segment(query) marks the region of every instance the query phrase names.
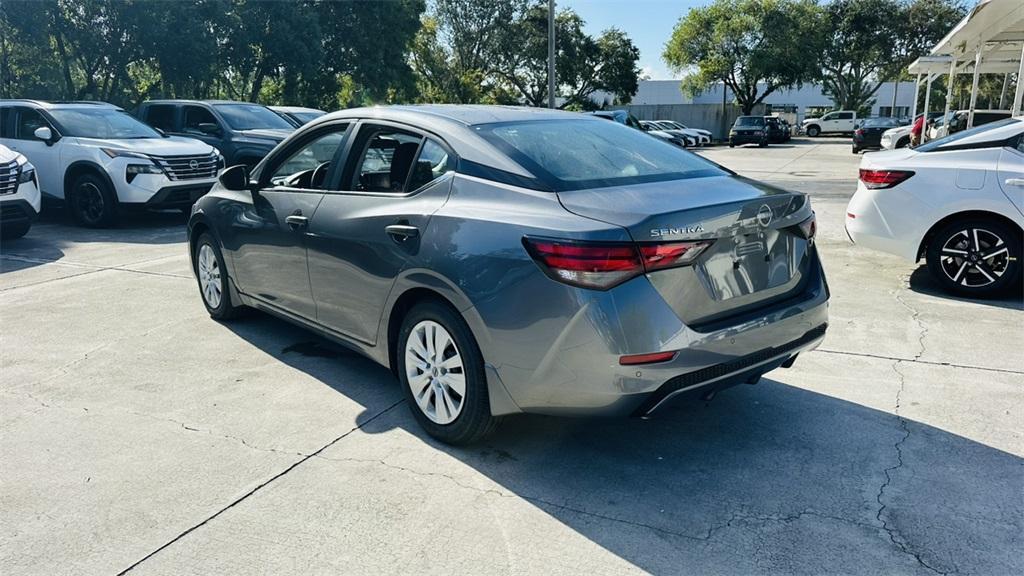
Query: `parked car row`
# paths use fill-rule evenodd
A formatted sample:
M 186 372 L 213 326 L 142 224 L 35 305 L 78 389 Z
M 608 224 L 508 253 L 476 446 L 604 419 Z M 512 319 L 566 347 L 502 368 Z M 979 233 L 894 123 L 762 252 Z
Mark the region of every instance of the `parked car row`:
M 114 225 L 120 214 L 135 209 L 177 209 L 187 212 L 195 201 L 212 187 L 218 171 L 227 165 L 243 164 L 251 168 L 298 127 L 325 112 L 309 108 L 281 107 L 274 111 L 258 104 L 231 101 L 155 100 L 142 103 L 134 117 L 119 107 L 100 102 L 48 102 L 32 100 L 0 100 L 0 145 L 28 160 L 35 169 L 19 171 L 22 179 L 33 173 L 34 194 L 63 202 L 76 222 L 84 226 L 99 227 Z M 4 238 L 23 235 L 39 210 L 39 202 L 20 203 L 21 193 L 4 190 Z

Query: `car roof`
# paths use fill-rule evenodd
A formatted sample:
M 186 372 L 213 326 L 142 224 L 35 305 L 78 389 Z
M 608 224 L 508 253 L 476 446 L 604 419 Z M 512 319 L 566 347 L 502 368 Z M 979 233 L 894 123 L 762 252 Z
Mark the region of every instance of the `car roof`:
M 285 113 L 305 113 L 309 112 L 318 113 L 327 113 L 323 110 L 305 107 L 293 106 L 274 106 L 267 106 L 272 110 Z
M 109 103 L 98 101 L 48 101 L 28 99 L 2 99 L 0 104 L 13 104 L 33 106 L 44 109 L 102 108 L 121 110 L 118 106 Z
M 435 134 L 449 144 L 462 159 L 527 177 L 533 175 L 479 134 L 473 127 L 489 124 L 522 121 L 569 120 L 599 122 L 607 122 L 598 116 L 540 108 L 488 105 L 459 105 L 431 104 L 427 105 L 401 105 L 379 106 L 347 109 L 329 113 L 307 124 L 295 134 L 303 133 L 320 125 L 340 120 L 375 120 L 409 125 L 421 130 Z
M 211 105 L 224 104 L 251 104 L 260 106 L 264 105 L 256 103 L 243 101 L 221 100 L 214 99 L 208 100 L 184 99 L 156 99 L 143 102 L 143 104 L 207 104 Z

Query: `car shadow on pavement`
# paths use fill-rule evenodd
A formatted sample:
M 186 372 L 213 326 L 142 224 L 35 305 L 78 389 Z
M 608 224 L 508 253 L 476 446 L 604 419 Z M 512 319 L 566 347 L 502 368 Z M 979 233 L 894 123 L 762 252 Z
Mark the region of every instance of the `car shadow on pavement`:
M 574 419 L 527 416 L 508 417 L 495 435 L 474 447 L 449 447 L 428 438 L 404 405 L 382 415 L 381 387 L 388 387 L 392 399 L 399 399 L 398 383 L 387 370 L 328 341 L 261 314 L 228 325 L 239 337 L 366 407 L 357 421 L 378 445 L 380 460 L 401 470 L 453 479 L 452 491 L 466 485 L 454 478 L 479 473 L 497 485 L 493 492 L 522 499 L 585 538 L 639 568 L 654 573 L 930 573 L 935 572 L 1024 573 L 1021 488 L 1024 484 L 1024 458 L 928 425 L 784 383 L 786 370 L 778 370 L 755 386 L 740 386 L 721 393 L 711 403 L 684 403 L 671 406 L 651 419 Z M 393 448 L 404 439 L 374 435 L 399 428 L 437 452 L 408 461 L 410 451 Z
M 926 295 L 958 301 L 1014 310 L 1024 310 L 1024 293 L 1020 293 L 1017 299 L 1005 296 L 997 298 L 985 299 L 968 298 L 955 295 L 946 291 L 933 279 L 926 266 L 923 265 L 914 270 L 909 279 L 909 288 L 915 292 Z M 1018 286 L 1017 290 L 1022 290 L 1022 287 Z
M 91 243 L 165 245 L 185 242 L 187 218 L 182 213 L 173 211 L 129 213 L 125 215 L 119 225 L 111 228 L 93 229 L 76 225 L 62 209 L 47 205 L 25 237 L 4 241 L 0 246 L 0 255 L 9 257 L 0 259 L 0 274 L 24 269 L 60 260 L 65 257 L 65 250 L 76 244 Z

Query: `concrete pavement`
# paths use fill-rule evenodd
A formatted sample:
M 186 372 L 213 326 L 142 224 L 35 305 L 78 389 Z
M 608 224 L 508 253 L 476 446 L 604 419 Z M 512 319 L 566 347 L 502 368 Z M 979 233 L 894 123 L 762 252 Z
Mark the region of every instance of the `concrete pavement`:
M 678 404 L 651 420 L 571 420 L 528 416 L 512 418 L 485 444 L 461 450 L 439 445 L 420 432 L 388 371 L 284 322 L 257 314 L 225 325 L 207 318 L 188 267 L 181 216 L 150 215 L 118 230 L 86 231 L 52 216 L 0 250 L 0 574 L 131 574 L 594 573 L 819 574 L 823 573 L 1004 574 L 1024 572 L 1024 426 L 1024 315 L 1019 301 L 967 301 L 940 294 L 916 266 L 850 245 L 842 229 L 845 200 L 853 190 L 857 162 L 845 140 L 820 139 L 766 148 L 708 149 L 705 155 L 745 175 L 811 193 L 819 218 L 819 242 L 833 295 L 830 332 L 822 348 L 752 385 L 729 390 L 708 404 Z

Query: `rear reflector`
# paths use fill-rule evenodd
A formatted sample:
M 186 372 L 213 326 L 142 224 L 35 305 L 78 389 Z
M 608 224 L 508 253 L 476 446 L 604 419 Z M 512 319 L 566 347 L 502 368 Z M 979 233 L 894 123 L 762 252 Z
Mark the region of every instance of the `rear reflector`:
M 890 170 L 876 170 L 860 169 L 859 174 L 860 179 L 868 189 L 882 189 L 894 187 L 914 175 L 914 171 Z
M 809 218 L 798 224 L 798 226 L 804 238 L 812 241 L 816 233 L 816 217 L 813 213 Z
M 621 356 L 619 360 L 619 364 L 624 366 L 646 364 L 665 362 L 672 360 L 675 356 L 676 352 L 673 351 L 669 352 L 663 352 L 643 354 Z
M 567 284 L 601 290 L 606 290 L 629 279 L 647 272 L 691 264 L 713 241 L 706 241 L 639 244 L 629 243 L 583 242 L 524 237 L 523 242 L 528 252 L 541 267 L 549 277 Z

